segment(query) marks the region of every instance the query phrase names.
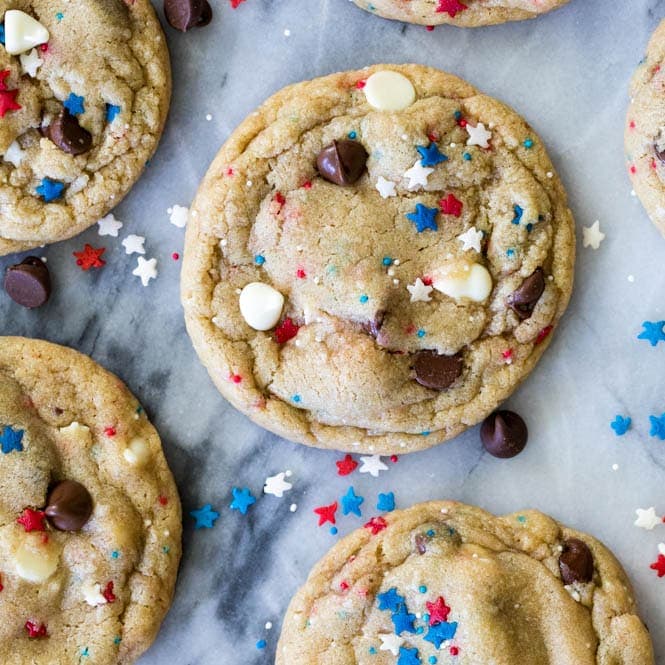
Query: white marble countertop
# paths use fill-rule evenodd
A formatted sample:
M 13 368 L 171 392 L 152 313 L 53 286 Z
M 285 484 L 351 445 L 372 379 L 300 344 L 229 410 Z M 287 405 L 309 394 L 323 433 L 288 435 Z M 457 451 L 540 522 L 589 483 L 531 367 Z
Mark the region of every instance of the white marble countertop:
M 286 604 L 313 564 L 339 537 L 317 527 L 312 508 L 339 498 L 351 483 L 365 499 L 365 516 L 373 515 L 378 491 L 394 491 L 398 507 L 433 498 L 456 498 L 499 513 L 534 507 L 602 539 L 623 562 L 634 583 L 645 621 L 652 627 L 658 662 L 665 663 L 665 633 L 654 628 L 665 625 L 665 583 L 649 567 L 665 537 L 665 524 L 650 532 L 634 527 L 635 509 L 653 506 L 665 514 L 665 443 L 649 436 L 649 415 L 665 413 L 665 345 L 654 348 L 636 338 L 643 320 L 665 319 L 665 242 L 652 227 L 630 187 L 623 160 L 622 135 L 629 80 L 652 30 L 665 14 L 664 0 L 572 0 L 567 7 L 534 21 L 467 31 L 443 26 L 434 30 L 385 21 L 360 10 L 347 0 L 248 0 L 233 12 L 226 0 L 212 0 L 216 15 L 208 27 L 182 35 L 168 29 L 175 83 L 172 110 L 162 145 L 142 180 L 115 212 L 124 225 L 119 238 L 99 237 L 95 228 L 73 240 L 44 249 L 55 283 L 55 293 L 47 307 L 29 312 L 0 297 L 3 333 L 42 337 L 78 348 L 122 377 L 142 401 L 160 432 L 180 489 L 185 514 L 184 555 L 174 605 L 154 646 L 140 662 L 146 665 L 271 664 Z M 178 293 L 179 265 L 171 253 L 182 251 L 183 231 L 170 224 L 166 209 L 175 204 L 188 205 L 211 159 L 236 124 L 266 97 L 288 83 L 373 62 L 421 62 L 451 71 L 516 108 L 543 138 L 569 192 L 580 238 L 575 293 L 570 307 L 545 358 L 507 404 L 527 419 L 531 438 L 525 453 L 506 462 L 483 453 L 476 427 L 449 444 L 400 459 L 377 479 L 358 472 L 344 479 L 335 473 L 338 454 L 307 449 L 278 439 L 248 422 L 219 396 L 194 353 L 185 331 Z M 137 260 L 126 255 L 119 241 L 130 232 L 146 236 L 146 256 L 159 258 L 159 277 L 145 289 L 131 273 Z M 107 265 L 99 272 L 81 273 L 71 254 L 86 242 L 106 246 Z M 260 495 L 265 477 L 289 469 L 293 488 L 283 499 Z M 232 485 L 249 487 L 258 500 L 246 517 L 228 509 Z M 194 531 L 189 512 L 209 502 L 222 514 L 213 529 Z M 607 236 L 598 251 L 581 247 L 581 229 L 598 220 Z M 618 439 L 609 427 L 616 414 L 632 416 L 633 429 Z M 363 524 L 364 520 L 350 516 L 339 519 L 340 536 Z

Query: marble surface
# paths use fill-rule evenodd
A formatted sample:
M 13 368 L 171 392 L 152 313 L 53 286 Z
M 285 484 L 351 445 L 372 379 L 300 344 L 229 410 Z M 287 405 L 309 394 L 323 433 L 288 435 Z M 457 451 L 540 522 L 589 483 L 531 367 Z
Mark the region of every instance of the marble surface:
M 563 9 L 535 21 L 470 31 L 442 27 L 432 31 L 375 18 L 346 0 L 248 0 L 233 12 L 225 0 L 213 0 L 215 16 L 211 26 L 184 35 L 168 30 L 175 84 L 172 110 L 162 145 L 142 180 L 115 212 L 124 225 L 119 238 L 99 238 L 94 228 L 78 238 L 44 249 L 56 284 L 53 300 L 39 311 L 26 311 L 0 296 L 1 332 L 42 337 L 78 348 L 122 377 L 140 398 L 160 432 L 181 492 L 185 515 L 184 556 L 174 605 L 153 648 L 142 658 L 143 665 L 271 664 L 284 610 L 313 563 L 338 539 L 325 528 L 318 529 L 311 509 L 339 497 L 351 483 L 365 499 L 366 516 L 373 514 L 378 491 L 395 491 L 398 507 L 433 498 L 457 498 L 500 513 L 533 506 L 604 540 L 622 560 L 634 582 L 645 619 L 652 628 L 659 663 L 665 663 L 665 635 L 655 627 L 665 625 L 665 582 L 648 569 L 665 537 L 665 525 L 650 533 L 633 526 L 635 508 L 653 506 L 665 513 L 665 443 L 650 437 L 648 415 L 665 412 L 663 368 L 665 345 L 655 348 L 635 339 L 643 320 L 665 319 L 665 245 L 632 195 L 623 162 L 622 137 L 628 83 L 650 33 L 665 14 L 664 0 L 573 0 Z M 187 205 L 216 150 L 239 121 L 273 91 L 301 79 L 381 61 L 426 63 L 452 71 L 517 108 L 541 134 L 568 189 L 579 231 L 598 219 L 607 237 L 597 252 L 579 245 L 576 292 L 552 346 L 536 370 L 507 403 L 527 419 L 532 437 L 525 452 L 510 462 L 495 459 L 482 452 L 476 427 L 449 444 L 400 459 L 377 479 L 356 473 L 347 479 L 336 476 L 335 453 L 307 449 L 279 439 L 251 424 L 219 397 L 193 351 L 185 331 L 178 293 L 180 263 L 170 256 L 182 248 L 183 230 L 170 225 L 166 209 L 174 204 Z M 260 498 L 265 476 L 291 469 L 294 488 L 282 499 L 264 495 L 245 517 L 229 509 L 231 486 L 247 486 Z M 137 260 L 124 254 L 120 241 L 127 233 L 145 234 L 147 254 L 159 259 L 159 278 L 144 289 L 131 272 Z M 81 273 L 70 254 L 86 242 L 107 247 L 105 269 Z M 195 531 L 188 512 L 209 502 L 222 514 L 214 529 Z M 625 437 L 617 438 L 608 425 L 618 412 L 633 417 L 634 427 Z M 351 516 L 340 519 L 340 535 L 365 521 Z M 259 639 L 267 640 L 266 650 L 255 648 Z

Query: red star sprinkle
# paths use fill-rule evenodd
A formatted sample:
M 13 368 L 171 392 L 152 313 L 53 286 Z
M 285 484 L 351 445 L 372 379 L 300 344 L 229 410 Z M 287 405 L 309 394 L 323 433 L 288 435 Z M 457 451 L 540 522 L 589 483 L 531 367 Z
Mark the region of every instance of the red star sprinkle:
M 338 475 L 343 476 L 349 475 L 351 473 L 358 467 L 358 462 L 354 460 L 350 454 L 346 454 L 345 458 L 335 462 L 338 469 Z
M 657 574 L 659 578 L 665 577 L 665 555 L 659 553 L 657 561 L 650 565 L 650 569 L 657 571 Z
M 321 526 L 327 522 L 329 522 L 334 525 L 336 523 L 336 519 L 335 515 L 338 508 L 338 504 L 339 503 L 335 502 L 328 506 L 322 506 L 314 509 L 314 511 L 319 517 L 318 526 Z
M 47 629 L 45 623 L 38 624 L 28 619 L 25 624 L 25 629 L 27 630 L 29 638 L 36 638 L 47 637 Z
M 440 596 L 434 603 L 430 602 L 426 602 L 426 606 L 430 616 L 429 621 L 429 625 L 432 626 L 447 621 L 451 608 L 446 605 L 444 598 Z
M 438 5 L 436 11 L 438 13 L 447 13 L 451 18 L 455 18 L 456 15 L 468 9 L 468 6 L 463 4 L 458 0 L 438 0 Z
M 111 437 L 115 436 L 117 432 L 115 428 L 111 426 L 104 428 L 104 434 L 109 437 Z
M 366 83 L 366 81 L 365 80 L 361 80 L 357 82 L 356 81 L 355 87 L 358 89 L 362 89 L 365 87 Z
M 246 0 L 230 0 L 231 7 L 234 9 L 238 8 L 241 3 L 245 1 Z
M 552 330 L 554 328 L 550 325 L 542 329 L 538 334 L 536 339 L 535 344 L 538 345 L 544 341 L 548 336 Z
M 452 215 L 456 217 L 460 217 L 462 212 L 463 207 L 463 203 L 459 200 L 452 194 L 448 194 L 446 198 L 441 199 L 439 202 L 440 209 L 443 214 Z
M 25 532 L 40 531 L 45 531 L 45 524 L 44 526 L 45 514 L 43 511 L 36 511 L 29 508 L 26 508 L 21 516 L 15 521 L 24 526 Z
M 112 581 L 109 581 L 106 586 L 102 593 L 104 597 L 109 604 L 113 603 L 117 599 L 113 592 L 114 585 Z
M 372 535 L 376 535 L 388 527 L 386 520 L 382 517 L 373 517 L 363 526 L 371 531 Z
M 286 317 L 277 327 L 274 333 L 275 341 L 280 344 L 283 344 L 296 336 L 300 327 L 291 320 L 293 319 Z
M 106 262 L 101 257 L 105 251 L 105 247 L 95 248 L 86 243 L 83 250 L 79 252 L 73 252 L 73 254 L 77 259 L 76 264 L 82 268 L 85 272 L 91 268 L 100 268 L 104 266 Z
M 17 110 L 23 108 L 15 101 L 18 94 L 18 89 L 8 90 L 5 80 L 10 74 L 10 70 L 4 70 L 0 72 L 0 118 L 4 117 L 8 111 Z
M 306 273 L 304 269 L 300 268 L 296 270 L 296 275 L 299 279 L 303 279 L 306 277 Z

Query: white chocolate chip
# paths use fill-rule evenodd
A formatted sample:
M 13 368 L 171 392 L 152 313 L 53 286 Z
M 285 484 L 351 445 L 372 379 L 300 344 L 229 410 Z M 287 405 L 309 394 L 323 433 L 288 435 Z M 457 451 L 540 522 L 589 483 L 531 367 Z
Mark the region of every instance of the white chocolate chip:
M 60 555 L 58 547 L 52 541 L 42 542 L 42 536 L 37 534 L 28 534 L 25 540 L 19 547 L 14 555 L 16 572 L 23 579 L 35 583 L 45 582 L 57 569 Z
M 480 264 L 474 262 L 469 268 L 468 263 L 462 268 L 443 270 L 435 277 L 432 284 L 435 289 L 457 300 L 467 298 L 476 302 L 482 302 L 489 296 L 492 290 L 492 279 L 488 270 Z
M 44 26 L 32 17 L 24 12 L 19 10 L 7 10 L 4 15 L 5 31 L 5 48 L 8 54 L 13 55 L 17 55 L 31 50 L 32 48 L 48 42 L 49 38 L 49 32 Z
M 367 79 L 364 90 L 368 103 L 376 109 L 384 111 L 397 111 L 405 109 L 414 103 L 416 96 L 414 87 L 407 77 L 397 72 L 384 70 L 373 74 Z
M 277 324 L 280 318 L 284 304 L 284 296 L 272 287 L 260 282 L 252 282 L 244 287 L 240 293 L 239 302 L 240 312 L 247 324 L 255 330 L 264 331 L 269 330 Z
M 124 450 L 123 455 L 126 461 L 133 466 L 144 466 L 150 457 L 150 451 L 144 439 L 137 437 L 133 438 L 126 449 Z
M 95 607 L 103 605 L 108 602 L 101 592 L 101 588 L 100 584 L 89 581 L 82 585 L 81 590 L 85 601 L 89 606 Z

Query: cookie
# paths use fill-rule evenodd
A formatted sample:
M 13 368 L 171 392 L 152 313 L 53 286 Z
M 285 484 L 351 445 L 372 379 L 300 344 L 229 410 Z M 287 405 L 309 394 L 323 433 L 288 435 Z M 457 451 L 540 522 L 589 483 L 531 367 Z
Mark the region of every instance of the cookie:
M 0 543 L 0 661 L 17 665 L 66 665 L 87 662 L 104 665 L 133 663 L 154 639 L 171 602 L 181 550 L 181 514 L 177 490 L 165 460 L 158 435 L 142 409 L 120 380 L 86 357 L 67 348 L 36 340 L 12 337 L 0 337 L 0 520 L 3 528 Z
M 171 88 L 169 57 L 164 36 L 149 0 L 81 0 L 64 5 L 50 0 L 0 2 L 0 15 L 4 24 L 4 45 L 0 45 L 0 188 L 0 253 L 5 254 L 72 237 L 96 222 L 118 204 L 139 177 L 156 148 L 167 114 Z
M 385 18 L 430 26 L 442 24 L 449 24 L 461 27 L 476 27 L 533 18 L 567 4 L 568 0 L 363 0 L 353 0 L 357 6 Z
M 628 111 L 625 138 L 628 171 L 635 191 L 656 227 L 665 235 L 665 21 L 663 21 L 655 32 L 648 46 L 646 55 L 634 76 L 631 86 L 631 104 Z
M 182 278 L 182 297 L 188 330 L 198 354 L 224 397 L 259 424 L 286 438 L 306 444 L 343 450 L 388 453 L 414 451 L 445 441 L 486 417 L 535 366 L 568 302 L 573 281 L 574 233 L 565 193 L 539 138 L 513 111 L 454 76 L 421 65 L 381 66 L 341 73 L 291 86 L 272 97 L 235 130 L 209 169 L 190 211 Z
M 639 618 L 630 584 L 621 566 L 607 548 L 592 537 L 573 530 L 534 510 L 498 518 L 476 507 L 453 502 L 429 502 L 379 518 L 340 541 L 313 569 L 303 587 L 296 593 L 285 616 L 275 665 L 307 665 L 334 663 L 338 665 L 475 665 L 482 664 L 508 665 L 651 665 L 655 661 L 648 631 Z

